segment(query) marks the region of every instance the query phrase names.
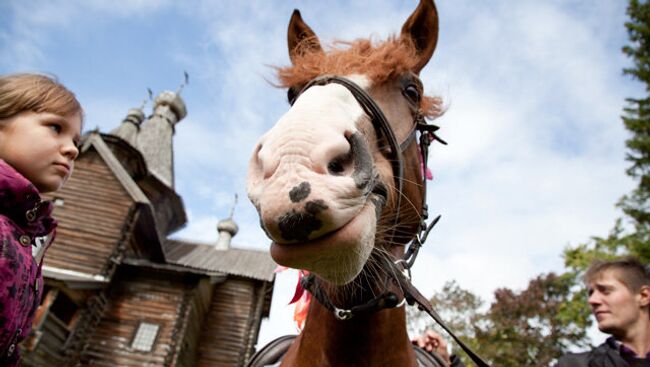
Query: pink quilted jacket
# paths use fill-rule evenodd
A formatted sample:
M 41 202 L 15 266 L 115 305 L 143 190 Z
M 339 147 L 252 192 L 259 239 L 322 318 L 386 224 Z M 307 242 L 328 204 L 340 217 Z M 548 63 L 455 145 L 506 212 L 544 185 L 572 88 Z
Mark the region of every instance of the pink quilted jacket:
M 50 234 L 56 226 L 56 222 L 51 216 L 52 204 L 41 200 L 38 190 L 25 178 L 4 161 L 0 159 L 0 366 L 17 366 L 20 359 L 18 343 L 29 335 L 34 314 L 40 303 L 43 285 L 41 266 L 33 257 L 32 250 L 36 238 Z

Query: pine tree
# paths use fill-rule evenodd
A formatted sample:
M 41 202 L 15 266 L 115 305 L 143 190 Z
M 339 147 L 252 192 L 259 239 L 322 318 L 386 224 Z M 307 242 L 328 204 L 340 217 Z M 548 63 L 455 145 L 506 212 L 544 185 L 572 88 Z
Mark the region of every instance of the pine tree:
M 629 19 L 625 24 L 629 36 L 630 44 L 623 47 L 623 52 L 633 60 L 633 67 L 624 69 L 624 73 L 631 76 L 645 85 L 646 96 L 642 98 L 628 98 L 622 119 L 627 130 L 631 133 L 631 137 L 625 142 L 628 150 L 626 159 L 632 163 L 626 172 L 629 176 L 638 181 L 638 186 L 629 194 L 620 199 L 619 206 L 631 221 L 634 228 L 634 232 L 622 238 L 621 245 L 631 253 L 650 260 L 650 112 L 650 3 L 636 0 L 630 0 L 627 12 Z

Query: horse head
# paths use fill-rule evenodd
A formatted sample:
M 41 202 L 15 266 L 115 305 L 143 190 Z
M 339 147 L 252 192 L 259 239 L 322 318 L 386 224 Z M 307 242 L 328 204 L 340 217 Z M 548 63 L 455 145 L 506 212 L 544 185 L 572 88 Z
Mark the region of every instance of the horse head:
M 372 254 L 389 253 L 396 256 L 419 229 L 424 190 L 421 158 L 415 136 L 416 122 L 424 117 L 434 117 L 440 114 L 440 99 L 425 96 L 419 74 L 434 52 L 438 37 L 438 15 L 432 0 L 422 0 L 404 24 L 400 34 L 378 43 L 365 39 L 342 43 L 325 50 L 315 33 L 303 20 L 297 9 L 292 15 L 288 29 L 288 47 L 292 65 L 277 69 L 280 84 L 288 89 L 291 107 L 257 143 L 249 165 L 247 189 L 249 198 L 258 210 L 262 227 L 272 241 L 271 255 L 278 264 L 298 269 L 305 269 L 335 285 L 345 285 L 357 278 L 364 268 L 372 268 Z M 378 107 L 379 112 L 371 109 L 360 100 L 367 97 Z M 383 114 L 388 126 L 383 128 L 376 123 L 377 114 Z

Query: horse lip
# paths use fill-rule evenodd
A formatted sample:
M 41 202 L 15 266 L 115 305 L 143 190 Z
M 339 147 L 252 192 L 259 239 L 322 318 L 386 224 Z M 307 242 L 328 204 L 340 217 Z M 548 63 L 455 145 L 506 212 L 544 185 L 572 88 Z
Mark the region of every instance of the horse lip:
M 279 242 L 275 240 L 272 241 L 272 245 L 283 247 L 299 247 L 308 246 L 320 242 L 327 241 L 331 238 L 335 236 L 342 230 L 351 223 L 347 221 L 347 223 L 340 227 L 336 229 L 321 236 L 311 239 L 305 241 L 301 241 Z
M 349 222 L 339 228 L 320 237 L 301 242 L 283 243 L 273 240 L 271 244 L 271 256 L 278 264 L 290 267 L 295 267 L 295 261 L 306 256 L 311 257 L 323 252 L 326 248 L 336 248 L 341 249 L 349 246 L 355 241 L 340 241 L 336 236 L 346 235 L 346 231 L 353 230 L 359 227 L 364 213 L 368 213 L 370 209 L 368 205 L 365 205 L 361 212 Z M 351 239 L 357 237 L 345 237 Z

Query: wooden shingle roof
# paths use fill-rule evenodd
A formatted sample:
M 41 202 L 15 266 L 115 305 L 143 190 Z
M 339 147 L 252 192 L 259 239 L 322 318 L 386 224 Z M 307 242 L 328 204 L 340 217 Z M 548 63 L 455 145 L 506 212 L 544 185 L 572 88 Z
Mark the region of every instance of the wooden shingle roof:
M 224 273 L 266 281 L 273 281 L 275 275 L 274 271 L 277 266 L 268 253 L 269 252 L 235 248 L 231 248 L 227 250 L 218 250 L 212 245 L 195 243 L 179 240 L 168 240 L 164 244 L 165 258 L 168 263 L 175 264 L 197 269 L 201 269 L 207 271 Z

